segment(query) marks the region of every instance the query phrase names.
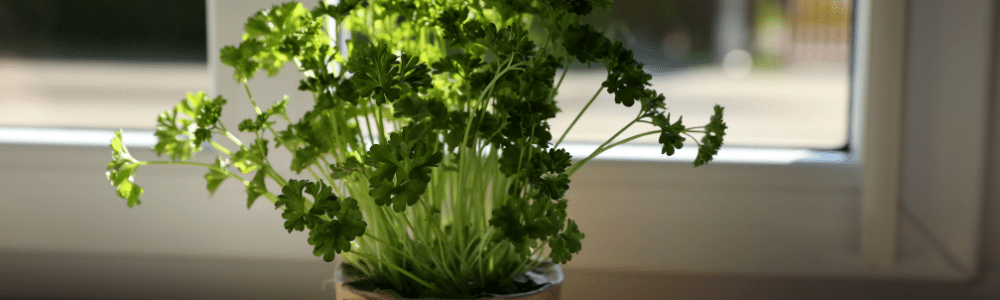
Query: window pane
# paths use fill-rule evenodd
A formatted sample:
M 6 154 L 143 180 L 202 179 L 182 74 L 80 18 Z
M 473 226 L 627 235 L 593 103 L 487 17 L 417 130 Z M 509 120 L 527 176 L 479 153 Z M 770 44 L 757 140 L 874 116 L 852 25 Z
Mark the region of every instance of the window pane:
M 206 24 L 204 0 L 185 1 L 91 0 L 63 1 L 56 0 L 0 1 L 0 65 L 0 125 L 56 127 L 115 127 L 152 128 L 157 113 L 174 105 L 187 92 L 207 89 L 210 83 L 206 69 Z
M 723 105 L 728 126 L 726 144 L 732 146 L 765 146 L 828 149 L 842 148 L 847 142 L 849 98 L 849 64 L 852 27 L 851 1 L 842 0 L 616 0 L 611 10 L 597 9 L 583 19 L 612 39 L 623 42 L 634 51 L 634 56 L 653 76 L 652 87 L 666 96 L 668 110 L 674 116 L 683 115 L 686 126 L 700 126 L 706 124 L 715 104 Z M 552 123 L 553 132 L 562 133 L 597 90 L 607 75 L 602 65 L 587 66 L 576 62 L 570 69 L 557 98 L 563 111 Z M 634 117 L 637 110 L 614 104 L 613 95 L 602 92 L 566 138 L 570 142 L 603 142 Z M 641 123 L 633 126 L 623 137 L 651 130 L 650 125 Z M 657 143 L 656 134 L 636 141 L 642 143 Z

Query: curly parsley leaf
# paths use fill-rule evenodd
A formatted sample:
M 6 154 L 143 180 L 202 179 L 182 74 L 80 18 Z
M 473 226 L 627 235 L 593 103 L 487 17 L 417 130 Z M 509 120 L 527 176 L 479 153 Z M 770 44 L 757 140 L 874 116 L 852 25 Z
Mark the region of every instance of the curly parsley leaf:
M 351 56 L 356 57 L 348 63 L 348 69 L 355 74 L 349 80 L 352 90 L 362 96 L 374 98 L 376 105 L 395 102 L 403 94 L 413 91 L 423 90 L 431 86 L 430 68 L 419 62 L 419 58 L 405 54 L 398 56 L 391 53 L 385 44 L 375 45 L 364 43 L 352 43 Z
M 421 123 L 412 123 L 397 132 L 393 132 L 386 144 L 376 144 L 371 146 L 367 154 L 365 161 L 375 169 L 369 180 L 371 188 L 370 194 L 374 199 L 376 204 L 387 206 L 391 204 L 394 211 L 401 212 L 408 206 L 415 204 L 426 190 L 430 180 L 431 168 L 438 166 L 443 157 L 440 149 L 436 146 L 435 137 L 428 134 L 429 128 Z
M 107 166 L 106 176 L 116 188 L 117 195 L 122 198 L 127 200 L 127 204 L 130 208 L 137 204 L 141 204 L 140 197 L 145 191 L 133 182 L 133 175 L 137 167 L 141 165 L 139 161 L 135 160 L 122 142 L 122 133 L 120 130 L 115 132 L 115 136 L 112 138 L 110 146 L 113 151 L 112 160 Z
M 355 74 L 349 80 L 359 95 L 374 98 L 378 106 L 386 102 L 392 102 L 399 98 L 400 90 L 394 83 L 392 79 L 398 75 L 398 69 L 394 67 L 397 56 L 391 53 L 385 45 L 372 45 L 365 43 L 352 43 L 353 47 L 350 52 L 352 58 L 346 67 Z
M 340 201 L 340 209 L 336 213 L 336 219 L 322 222 L 310 230 L 308 241 L 310 245 L 314 245 L 314 255 L 323 257 L 324 261 L 330 262 L 334 259 L 334 255 L 338 253 L 350 251 L 352 247 L 350 241 L 364 234 L 367 226 L 356 200 L 352 198 L 346 198 Z M 324 205 L 322 200 L 318 205 L 322 207 L 336 207 L 331 205 Z
M 672 124 L 670 122 L 670 118 L 669 113 L 665 118 L 662 113 L 652 117 L 652 121 L 653 125 L 660 127 L 661 131 L 658 141 L 663 145 L 661 152 L 666 154 L 669 156 L 674 154 L 676 149 L 681 149 L 686 138 L 681 135 L 685 131 L 685 127 L 682 123 L 682 117 Z
M 351 174 L 363 172 L 365 169 L 364 165 L 355 157 L 352 156 L 345 159 L 344 163 L 338 164 L 330 164 L 331 174 L 330 174 L 333 179 L 341 179 L 351 175 Z
M 521 197 L 510 197 L 504 205 L 493 210 L 489 224 L 499 229 L 501 235 L 497 238 L 511 242 L 518 253 L 527 254 L 530 247 L 535 247 L 535 241 L 540 239 L 544 240 L 557 235 L 565 226 L 567 201 L 563 199 L 555 202 L 547 199 L 532 199 Z
M 266 175 L 269 170 L 269 166 L 264 166 L 256 172 L 254 176 L 250 182 L 246 187 L 247 199 L 247 208 L 249 209 L 255 202 L 258 198 L 268 192 L 265 182 Z
M 564 264 L 572 259 L 572 254 L 575 254 L 582 250 L 582 244 L 581 240 L 585 237 L 584 233 L 580 232 L 574 220 L 568 220 L 568 225 L 565 231 L 552 238 L 549 243 L 550 249 L 551 247 L 550 257 L 554 263 Z
M 229 160 L 218 156 L 209 171 L 204 175 L 207 183 L 206 185 L 211 197 L 221 184 L 223 182 L 230 176 L 227 173 L 226 169 L 229 165 Z
M 351 250 L 350 241 L 364 234 L 367 224 L 364 220 L 356 201 L 351 198 L 341 200 L 332 192 L 332 188 L 321 181 L 315 182 L 293 179 L 282 189 L 282 193 L 275 204 L 276 209 L 283 209 L 282 217 L 287 220 L 284 225 L 289 232 L 309 229 L 308 243 L 314 246 L 314 255 L 323 257 L 325 261 L 332 261 L 335 254 Z M 303 191 L 312 197 L 312 202 L 303 195 Z
M 155 134 L 159 141 L 153 148 L 157 155 L 168 154 L 173 160 L 189 160 L 193 154 L 199 152 L 203 143 L 211 139 L 211 131 L 217 128 L 222 109 L 227 101 L 220 96 L 210 100 L 204 92 L 188 93 L 186 97 L 170 111 L 163 112 L 158 116 Z
M 694 166 L 700 166 L 705 164 L 712 160 L 713 156 L 717 154 L 723 143 L 723 137 L 725 134 L 726 125 L 723 121 L 723 107 L 716 105 L 714 107 L 714 113 L 710 120 L 710 123 L 705 126 L 706 133 L 702 138 L 698 153 L 694 162 Z
M 275 76 L 286 63 L 297 58 L 301 61 L 317 54 L 326 55 L 333 50 L 329 46 L 329 39 L 324 32 L 322 19 L 314 17 L 312 13 L 299 3 L 291 2 L 273 6 L 271 9 L 261 10 L 247 20 L 244 27 L 243 41 L 237 46 L 227 46 L 221 49 L 220 58 L 223 63 L 234 68 L 234 79 L 241 82 L 251 79 L 258 70 L 263 70 L 270 76 Z M 319 9 L 323 13 L 331 13 L 329 9 Z M 334 9 L 333 14 L 340 14 L 339 10 Z

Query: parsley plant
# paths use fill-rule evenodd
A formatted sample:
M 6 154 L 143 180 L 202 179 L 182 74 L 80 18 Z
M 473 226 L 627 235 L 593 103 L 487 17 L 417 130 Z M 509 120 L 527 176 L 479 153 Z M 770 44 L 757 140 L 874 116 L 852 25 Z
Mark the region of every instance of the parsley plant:
M 132 157 L 122 143 L 120 131 L 112 140 L 113 159 L 106 175 L 130 207 L 139 203 L 143 190 L 131 180 L 140 165 L 181 164 L 206 167 L 207 189 L 213 193 L 227 179 L 237 180 L 246 187 L 248 208 L 263 195 L 280 211 L 287 231 L 307 231 L 315 254 L 330 262 L 337 254 L 366 275 L 369 281 L 408 297 L 466 298 L 517 291 L 511 278 L 541 264 L 540 254 L 557 263 L 566 263 L 581 250 L 584 235 L 566 213 L 570 177 L 595 156 L 611 148 L 644 136 L 658 134 L 663 153 L 670 156 L 691 137 L 699 146 L 695 167 L 709 162 L 721 146 L 726 128 L 719 105 L 706 126 L 687 127 L 665 113 L 665 97 L 648 87 L 651 78 L 633 58 L 632 51 L 578 20 L 595 7 L 610 8 L 611 0 L 517 0 L 499 1 L 435 0 L 431 1 L 343 0 L 337 5 L 320 4 L 311 10 L 298 3 L 285 3 L 256 13 L 247 20 L 242 43 L 221 49 L 222 62 L 234 68 L 234 79 L 244 85 L 258 115 L 240 122 L 235 129 L 254 136 L 253 141 L 241 141 L 219 120 L 226 98 L 194 92 L 157 119 L 155 152 L 171 159 L 143 162 Z M 574 161 L 568 152 L 558 147 L 567 134 L 554 138 L 547 122 L 560 111 L 554 98 L 570 63 L 603 64 L 608 77 L 574 121 L 573 125 L 602 91 L 613 94 L 615 103 L 636 108 L 636 117 L 587 157 Z M 287 112 L 288 98 L 268 108 L 257 107 L 246 82 L 261 71 L 272 77 L 287 63 L 295 63 L 304 76 L 297 89 L 311 92 L 315 106 L 295 121 Z M 290 171 L 310 173 L 312 180 L 287 180 L 268 159 L 270 149 L 283 148 L 293 154 Z M 346 52 L 333 46 L 326 26 L 333 21 L 333 30 L 353 33 Z M 202 164 L 189 160 L 206 145 L 222 153 L 212 164 Z M 630 137 L 619 136 L 634 125 L 652 126 L 650 131 Z M 280 191 L 267 189 L 268 179 L 281 186 Z M 702 134 L 700 142 L 690 134 Z

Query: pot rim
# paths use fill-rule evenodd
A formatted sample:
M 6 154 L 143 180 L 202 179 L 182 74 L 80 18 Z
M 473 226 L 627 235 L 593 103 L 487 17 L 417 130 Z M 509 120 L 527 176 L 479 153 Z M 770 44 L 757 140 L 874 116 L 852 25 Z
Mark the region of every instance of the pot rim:
M 494 294 L 488 297 L 475 298 L 475 300 L 504 299 L 516 299 L 531 296 L 545 292 L 551 288 L 559 289 L 564 279 L 564 275 L 559 265 L 547 260 L 546 262 L 534 269 L 528 271 L 524 274 L 536 282 L 544 282 L 538 289 L 525 292 L 513 294 Z M 409 300 L 414 299 L 428 300 L 440 298 L 403 298 L 383 293 L 360 290 L 346 284 L 360 279 L 354 279 L 349 281 L 342 266 L 348 263 L 339 257 L 335 260 L 334 279 L 336 284 L 346 291 L 362 296 L 385 297 L 392 297 L 392 299 Z M 440 299 L 443 300 L 454 300 L 452 299 Z

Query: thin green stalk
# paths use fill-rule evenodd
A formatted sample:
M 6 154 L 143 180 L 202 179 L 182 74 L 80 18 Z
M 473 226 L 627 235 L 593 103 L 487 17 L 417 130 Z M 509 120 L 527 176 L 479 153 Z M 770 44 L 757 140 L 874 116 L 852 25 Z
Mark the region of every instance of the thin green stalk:
M 376 134 L 373 130 L 371 126 L 371 121 L 369 116 L 370 114 L 374 114 L 374 112 L 367 112 L 366 110 L 364 117 L 366 122 L 365 122 L 368 132 L 368 136 L 369 140 L 372 145 L 377 144 L 374 139 L 374 138 Z
M 210 143 L 214 148 L 227 155 L 231 155 L 231 152 L 226 148 L 216 142 L 212 140 L 209 140 Z
M 597 91 L 593 96 L 581 110 L 576 116 L 567 129 L 563 133 L 554 146 L 554 148 L 558 148 L 558 147 L 575 125 L 578 121 L 591 105 L 599 95 L 604 89 L 603 85 L 602 87 L 597 90 Z
M 681 132 L 681 133 L 689 137 L 700 147 L 701 145 L 695 137 L 691 135 L 686 131 Z
M 514 272 L 509 275 L 504 281 L 509 281 L 517 274 L 523 273 L 531 269 L 527 269 L 529 264 L 535 255 L 540 251 L 548 244 L 549 240 L 546 240 L 529 255 L 520 263 L 518 269 Z
M 258 105 L 256 103 L 249 89 L 248 85 L 246 81 L 242 81 L 243 85 L 248 96 L 254 108 L 257 115 L 263 114 L 262 113 L 262 112 Z
M 567 62 L 563 72 L 558 82 L 554 88 L 550 93 L 549 100 L 553 100 L 562 84 L 572 62 L 572 58 L 570 57 L 571 58 L 567 58 Z
M 187 165 L 204 167 L 222 172 L 226 175 L 234 178 L 241 181 L 245 184 L 249 184 L 249 181 L 246 180 L 233 173 L 228 170 L 219 168 L 215 165 L 202 163 L 183 161 L 140 161 L 136 163 L 140 166 L 145 165 Z
M 144 165 L 185 165 L 205 167 L 210 169 L 219 171 L 223 173 L 228 176 L 240 181 L 245 186 L 249 186 L 250 182 L 237 175 L 226 169 L 220 168 L 214 165 L 194 162 L 180 161 L 141 161 L 136 163 L 141 166 Z M 273 203 L 278 200 L 276 196 L 269 192 L 265 192 L 263 195 L 267 198 Z
M 386 143 L 386 138 L 385 140 L 386 133 L 384 127 L 384 120 L 382 116 L 382 108 L 381 106 L 377 106 L 375 111 L 376 123 L 377 128 L 379 132 L 378 133 L 379 141 L 384 144 Z
M 381 244 L 388 249 L 397 253 L 404 257 L 405 257 L 419 264 L 421 261 L 417 259 L 409 253 L 403 251 L 392 246 L 388 243 L 380 239 L 373 235 L 371 235 L 367 237 Z M 421 265 L 426 269 L 432 269 L 427 265 Z
M 364 136 L 360 134 L 360 129 L 359 132 L 358 140 L 361 144 L 361 150 L 367 150 L 368 148 L 364 140 Z M 358 124 L 359 129 L 361 124 L 359 114 L 354 116 L 356 124 Z M 352 149 L 355 150 L 360 150 L 358 149 Z M 370 127 L 369 125 L 369 129 L 370 131 Z
M 233 135 L 231 133 L 224 125 L 221 121 L 221 120 L 217 122 L 217 124 L 221 130 L 232 142 L 238 146 L 243 146 L 242 142 Z
M 617 146 L 648 135 L 656 134 L 662 132 L 659 130 L 654 130 L 635 135 L 615 143 L 607 146 L 603 145 L 597 149 L 590 155 L 586 158 L 571 166 L 569 170 L 567 170 L 567 174 L 571 176 L 581 167 L 595 157 L 604 152 L 612 148 Z
M 437 286 L 430 282 L 426 281 L 402 268 L 383 260 L 364 254 L 356 252 L 352 252 L 353 254 L 370 260 L 375 261 L 409 277 L 415 281 L 433 290 L 437 291 L 441 291 Z

